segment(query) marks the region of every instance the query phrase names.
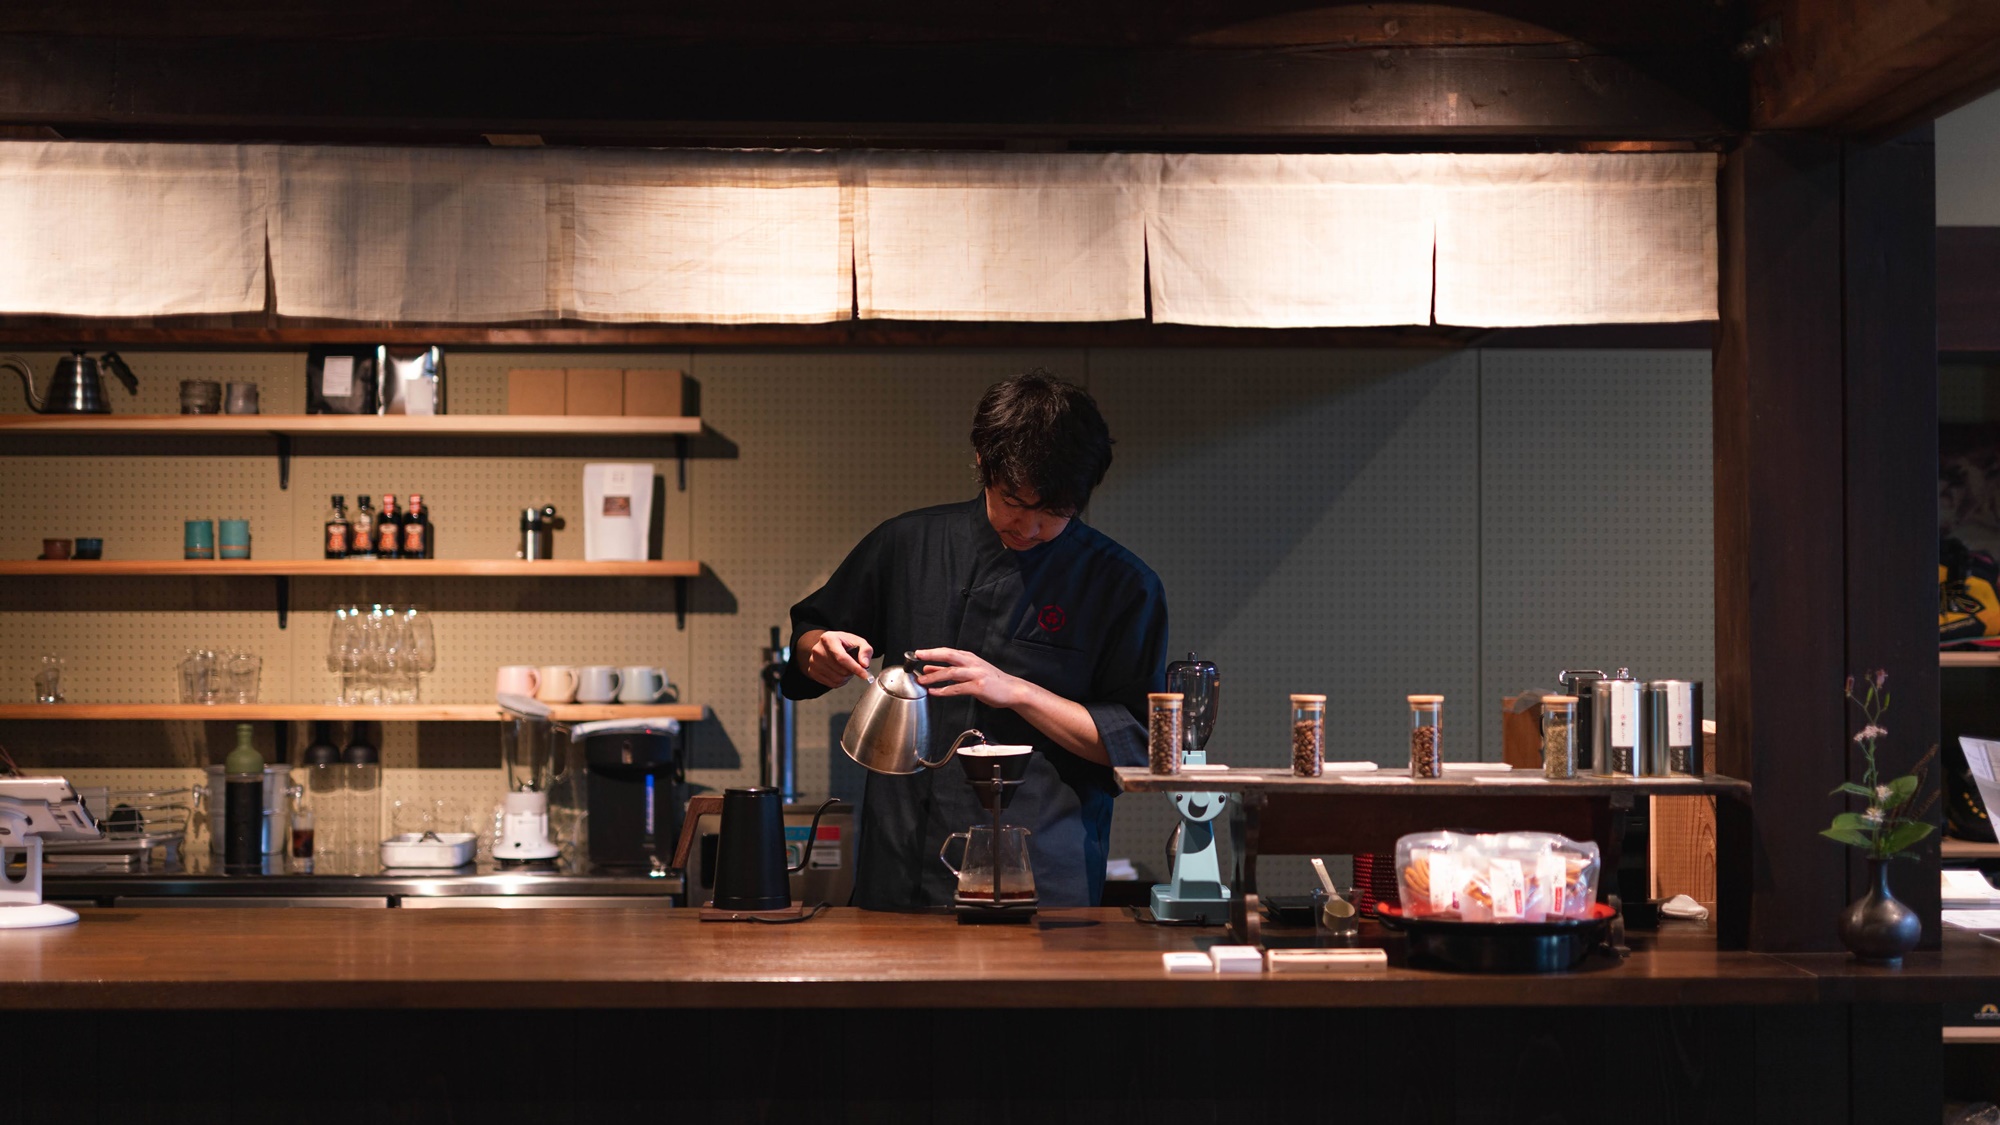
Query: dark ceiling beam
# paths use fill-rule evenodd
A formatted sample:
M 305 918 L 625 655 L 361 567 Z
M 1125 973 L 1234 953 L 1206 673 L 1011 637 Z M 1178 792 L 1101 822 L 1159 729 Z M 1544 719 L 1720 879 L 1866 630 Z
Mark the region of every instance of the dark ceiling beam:
M 1162 46 L 1186 43 L 1239 46 L 1360 45 L 1417 46 L 1588 43 L 1601 48 L 1684 45 L 1734 38 L 1734 6 L 1702 0 L 1487 0 L 1476 7 L 1418 3 L 1324 3 L 1308 0 L 848 0 L 832 5 L 823 0 L 609 0 L 487 0 L 414 4 L 401 0 L 10 0 L 0 6 L 0 35 L 100 36 L 111 33 L 138 38 L 306 39 L 585 42 L 639 38 L 650 41 L 833 44 L 1010 42 L 1086 46 Z
M 1758 130 L 1807 129 L 1891 135 L 1965 104 L 2000 85 L 2000 4 L 1990 0 L 1762 0 L 1758 17 L 1775 32 L 1775 42 L 1757 58 L 1752 69 L 1752 125 Z
M 663 143 L 724 137 L 731 143 L 852 145 L 873 137 L 934 141 L 1047 137 L 1114 140 L 1135 148 L 1212 137 L 1295 140 L 1306 148 L 1322 137 L 1703 139 L 1733 132 L 1743 91 L 1736 68 L 1711 50 L 1688 48 L 1625 56 L 1569 45 L 1295 50 L 1004 45 L 848 46 L 610 43 L 333 42 L 0 36 L 0 125 L 52 127 L 70 136 L 98 131 L 314 139 L 328 131 L 388 142 L 426 131 L 575 135 L 601 143 Z

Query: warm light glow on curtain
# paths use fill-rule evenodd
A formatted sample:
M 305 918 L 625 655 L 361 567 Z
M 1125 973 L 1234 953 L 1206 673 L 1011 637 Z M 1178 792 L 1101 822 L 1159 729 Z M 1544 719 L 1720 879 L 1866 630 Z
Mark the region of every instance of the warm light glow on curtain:
M 0 312 L 86 316 L 137 316 L 255 311 L 265 305 L 264 244 L 269 182 L 257 172 L 258 150 L 236 146 L 0 142 Z
M 867 153 L 850 161 L 855 184 L 856 286 L 860 316 L 925 320 L 1022 321 L 1106 321 L 1144 318 L 1144 223 L 1158 169 L 1158 157 L 1124 155 Z

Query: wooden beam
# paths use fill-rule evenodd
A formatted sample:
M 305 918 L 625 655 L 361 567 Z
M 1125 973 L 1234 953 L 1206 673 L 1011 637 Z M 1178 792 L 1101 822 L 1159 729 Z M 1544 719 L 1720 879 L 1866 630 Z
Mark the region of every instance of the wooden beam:
M 892 139 L 974 144 L 1024 137 L 1082 138 L 1133 145 L 1180 146 L 1207 138 L 1279 138 L 1311 147 L 1320 137 L 1710 139 L 1733 131 L 1741 94 L 1731 67 L 1706 49 L 1684 48 L 1629 58 L 1575 45 L 1312 51 L 971 44 L 900 45 L 690 44 L 632 39 L 609 42 L 326 42 L 0 36 L 0 124 L 48 126 L 69 137 L 109 128 L 131 135 L 190 137 L 252 132 L 271 139 L 314 139 L 336 129 L 351 139 L 402 140 L 425 132 L 526 133 L 598 143 L 718 140 L 849 145 Z
M 1718 203 L 1721 250 L 1721 326 L 1713 371 L 1717 769 L 1752 782 L 1753 818 L 1747 824 L 1725 816 L 1718 826 L 1718 854 L 1749 857 L 1749 887 L 1734 885 L 1740 864 L 1726 862 L 1719 873 L 1722 933 L 1760 951 L 1830 950 L 1834 918 L 1846 901 L 1846 865 L 1836 846 L 1815 834 L 1834 811 L 1823 795 L 1845 781 L 1846 728 L 1840 689 L 1845 674 L 1843 436 L 1841 381 L 1840 145 L 1824 137 L 1751 137 L 1725 163 Z M 1748 917 L 1729 908 L 1735 891 L 1751 896 Z
M 1877 757 L 1885 779 L 1905 774 L 1940 741 L 1940 707 L 1936 620 L 1938 419 L 1935 187 L 1932 130 L 1928 124 L 1902 139 L 1877 145 L 1848 140 L 1843 151 L 1843 231 L 1846 551 L 1846 666 L 1851 672 L 1887 668 L 1896 703 Z M 1921 863 L 1900 863 L 1892 873 L 1895 892 L 1925 920 L 1939 917 L 1939 861 L 1934 834 Z M 1865 863 L 1849 848 L 1848 896 L 1857 899 L 1867 888 Z M 1848 780 L 1862 781 L 1860 755 L 1848 753 Z M 1929 809 L 1928 820 L 1942 828 L 1942 801 Z M 1940 933 L 1927 920 L 1926 945 L 1935 949 Z M 1931 791 L 1942 781 L 1941 763 L 1930 765 Z
M 1931 150 L 1928 131 L 1896 143 L 1869 144 L 1817 134 L 1752 135 L 1725 164 L 1720 197 L 1722 318 L 1714 381 L 1718 769 L 1753 783 L 1751 822 L 1724 817 L 1718 827 L 1718 853 L 1750 855 L 1749 886 L 1721 887 L 1723 932 L 1763 951 L 1837 950 L 1835 920 L 1857 894 L 1847 850 L 1816 834 L 1847 804 L 1825 795 L 1860 771 L 1849 737 L 1856 721 L 1841 693 L 1847 674 L 1888 667 L 1897 699 L 1882 762 L 1892 773 L 1905 771 L 1938 737 L 1938 704 L 1932 584 L 1935 580 L 1936 360 Z M 1936 857 L 1900 868 L 1896 890 L 1935 918 Z M 1747 890 L 1750 916 L 1731 920 L 1726 902 Z
M 1776 23 L 1777 43 L 1757 58 L 1752 70 L 1752 127 L 1756 129 L 1817 129 L 1890 134 L 1949 111 L 2000 85 L 2000 6 L 1985 0 L 1766 0 L 1758 6 L 1758 20 Z

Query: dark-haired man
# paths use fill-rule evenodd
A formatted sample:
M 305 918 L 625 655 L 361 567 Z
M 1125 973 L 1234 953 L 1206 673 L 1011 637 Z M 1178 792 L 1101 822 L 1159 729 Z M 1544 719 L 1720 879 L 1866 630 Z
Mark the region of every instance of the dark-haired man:
M 1007 813 L 1010 823 L 1027 826 L 1038 894 L 1044 906 L 1094 905 L 1102 898 L 1115 766 L 1145 764 L 1145 694 L 1162 689 L 1167 641 L 1166 601 L 1158 578 L 1140 559 L 1075 517 L 1110 467 L 1112 439 L 1094 400 L 1082 389 L 1039 370 L 996 384 L 979 401 L 971 435 L 983 492 L 971 501 L 909 512 L 880 525 L 856 546 L 824 586 L 792 608 L 794 658 L 783 678 L 784 692 L 793 699 L 814 698 L 862 673 L 877 651 L 894 661 L 910 650 L 928 664 L 920 680 L 931 691 L 932 760 L 963 730 L 977 727 L 994 743 L 1035 746 L 1027 778 Z M 877 910 L 917 910 L 951 903 L 954 883 L 938 856 L 945 837 L 983 819 L 981 806 L 961 771 L 951 767 L 907 776 L 868 775 L 861 813 L 854 905 Z

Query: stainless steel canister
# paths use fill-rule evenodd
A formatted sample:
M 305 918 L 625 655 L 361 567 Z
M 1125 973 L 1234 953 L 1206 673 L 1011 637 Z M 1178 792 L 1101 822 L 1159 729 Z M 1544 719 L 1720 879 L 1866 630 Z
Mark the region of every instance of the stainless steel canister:
M 1645 689 L 1645 729 L 1648 749 L 1646 774 L 1657 776 L 1674 774 L 1702 776 L 1705 771 L 1702 750 L 1702 685 L 1698 682 L 1675 680 L 1655 680 L 1647 683 Z
M 1605 673 L 1599 669 L 1565 669 L 1559 673 L 1558 680 L 1564 695 L 1576 696 L 1577 700 L 1574 730 L 1575 769 L 1580 772 L 1594 772 L 1596 759 L 1594 755 L 1595 731 L 1593 685 L 1605 677 Z
M 1600 776 L 1639 777 L 1645 761 L 1646 745 L 1641 684 L 1622 668 L 1616 674 L 1593 683 L 1594 773 Z

